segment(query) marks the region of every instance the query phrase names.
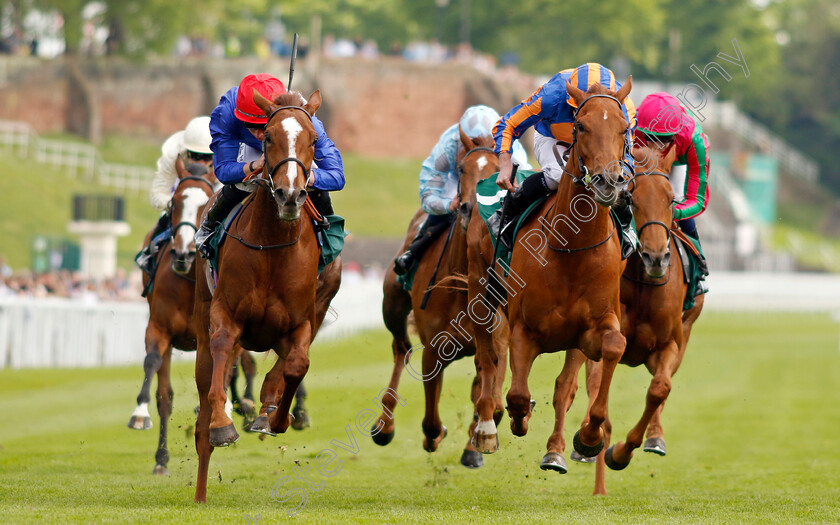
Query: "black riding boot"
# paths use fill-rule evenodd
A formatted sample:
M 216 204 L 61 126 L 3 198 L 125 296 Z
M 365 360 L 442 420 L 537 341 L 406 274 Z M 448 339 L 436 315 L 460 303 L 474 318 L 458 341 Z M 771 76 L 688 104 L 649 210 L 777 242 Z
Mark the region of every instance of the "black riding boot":
M 625 200 L 620 198 L 618 202 L 611 207 L 621 227 L 621 254 L 622 260 L 627 259 L 637 248 L 638 240 L 637 235 L 632 225 L 633 216 L 631 207 Z
M 334 213 L 329 192 L 321 190 L 313 190 L 308 192 L 309 199 L 311 200 L 315 208 L 322 216 L 333 215 Z
M 155 256 L 159 249 L 158 245 L 155 241 L 155 238 L 170 227 L 170 218 L 168 213 L 164 211 L 159 218 L 151 234 L 149 242 L 140 252 L 135 259 L 137 266 L 147 274 L 151 276 L 154 270 Z
M 209 245 L 217 227 L 228 215 L 235 205 L 243 200 L 250 193 L 239 189 L 233 185 L 227 185 L 222 188 L 195 236 L 196 249 L 200 252 L 205 259 L 209 260 L 215 256 L 214 249 Z
M 409 246 L 407 250 L 396 258 L 394 262 L 394 270 L 397 275 L 403 275 L 409 272 L 415 263 L 421 259 L 423 254 L 439 235 L 444 231 L 449 228 L 454 218 L 454 214 L 447 214 L 445 215 L 431 215 L 426 219 L 419 229 L 414 239 Z
M 548 187 L 543 172 L 538 172 L 526 178 L 515 193 L 506 195 L 501 208 L 488 220 L 492 235 L 496 236 L 501 228 L 500 240 L 508 250 L 512 250 L 514 230 L 517 220 L 528 208 L 532 204 L 541 198 L 548 196 L 551 192 Z

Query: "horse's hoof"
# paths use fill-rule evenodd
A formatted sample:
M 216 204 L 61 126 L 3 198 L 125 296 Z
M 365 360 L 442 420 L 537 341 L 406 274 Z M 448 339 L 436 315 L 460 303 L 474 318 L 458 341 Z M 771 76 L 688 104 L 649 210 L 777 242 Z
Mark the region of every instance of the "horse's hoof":
M 496 426 L 493 420 L 485 421 L 480 420 L 473 430 L 472 443 L 473 447 L 481 453 L 488 454 L 496 452 L 499 447 L 499 443 Z
M 295 430 L 303 430 L 311 426 L 311 422 L 306 410 L 297 410 L 292 413 L 293 420 L 290 426 Z
M 460 462 L 465 467 L 472 469 L 477 469 L 483 467 L 483 458 L 482 454 L 477 451 L 465 449 L 462 454 Z
M 643 451 L 653 453 L 662 456 L 666 456 L 666 448 L 664 439 L 656 437 L 658 438 L 650 438 L 645 441 L 643 447 Z
M 548 452 L 543 458 L 539 467 L 543 470 L 551 470 L 563 474 L 567 474 L 567 468 L 565 459 L 561 454 L 554 452 Z
M 264 415 L 261 415 L 255 419 L 249 430 L 251 432 L 253 432 L 271 436 L 276 436 L 277 434 L 272 431 L 269 423 L 268 416 Z
M 251 428 L 256 419 L 254 415 L 252 414 L 243 416 L 242 427 L 241 427 L 244 432 L 251 432 Z
M 570 455 L 570 459 L 575 462 L 587 464 L 595 463 L 597 460 L 597 456 L 593 457 L 585 457 L 581 455 L 575 450 L 573 450 Z
M 236 413 L 242 416 L 247 416 L 255 412 L 255 405 L 253 401 L 247 398 L 241 398 L 238 402 L 234 404 L 234 409 Z
M 604 441 L 603 439 L 597 444 L 593 446 L 587 445 L 583 443 L 580 437 L 580 429 L 575 434 L 573 440 L 573 446 L 575 451 L 585 457 L 593 457 L 598 455 L 604 447 Z
M 620 463 L 615 460 L 613 456 L 614 445 L 608 448 L 605 453 L 605 461 L 607 466 L 612 470 L 620 471 L 626 468 L 630 464 L 629 460 L 625 463 Z
M 235 442 L 240 438 L 233 424 L 230 424 L 223 427 L 209 429 L 209 441 L 211 446 L 216 447 L 225 447 Z
M 169 472 L 167 467 L 163 465 L 157 464 L 159 465 L 156 465 L 153 471 L 154 476 L 155 475 L 164 476 L 169 476 Z
M 131 416 L 130 420 L 128 424 L 128 428 L 138 430 L 147 430 L 153 428 L 153 424 L 150 417 L 140 416 Z
M 389 444 L 393 439 L 395 434 L 395 430 L 389 433 L 380 432 L 372 434 L 372 439 L 374 443 L 380 446 L 385 446 Z M 377 428 L 377 425 L 373 425 L 370 432 L 375 432 Z
M 434 438 L 430 444 L 427 436 L 424 437 L 423 446 L 424 450 L 431 453 L 436 451 L 440 443 L 448 434 L 447 428 L 444 425 L 442 431 L 436 438 Z
M 536 404 L 536 400 L 531 399 L 530 402 L 530 412 L 533 412 L 535 408 Z
M 277 409 L 277 406 L 268 406 L 266 410 L 267 410 L 267 414 L 270 414 Z

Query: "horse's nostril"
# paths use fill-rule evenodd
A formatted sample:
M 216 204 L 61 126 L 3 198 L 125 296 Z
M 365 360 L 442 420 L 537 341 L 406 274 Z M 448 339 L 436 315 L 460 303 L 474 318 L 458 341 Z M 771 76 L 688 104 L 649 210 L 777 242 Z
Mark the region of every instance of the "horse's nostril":
M 662 260 L 662 266 L 668 266 L 670 262 L 670 252 L 666 252 Z
M 647 266 L 650 266 L 652 262 L 652 258 L 649 253 L 645 252 L 642 252 L 641 255 L 642 262 Z

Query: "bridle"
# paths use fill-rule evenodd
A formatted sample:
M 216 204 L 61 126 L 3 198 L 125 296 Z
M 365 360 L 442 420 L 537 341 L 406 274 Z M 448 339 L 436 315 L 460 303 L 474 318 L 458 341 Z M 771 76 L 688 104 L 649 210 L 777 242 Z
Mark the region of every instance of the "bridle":
M 210 190 L 212 196 L 213 190 L 213 184 L 203 177 L 195 176 L 188 176 L 180 179 L 175 189 L 176 194 L 181 184 L 187 181 L 199 181 L 207 184 Z M 182 221 L 174 226 L 170 224 L 170 238 L 174 238 L 177 232 L 182 226 L 187 226 L 196 231 L 199 229 L 195 223 L 188 221 Z M 170 218 L 172 215 L 172 210 L 174 202 L 174 198 L 170 200 L 169 209 Z
M 252 180 L 257 184 L 266 188 L 279 207 L 282 207 L 276 195 L 276 188 L 274 184 L 273 177 L 279 168 L 285 164 L 291 162 L 297 163 L 303 170 L 305 178 L 308 180 L 311 171 L 311 167 L 307 167 L 301 160 L 295 157 L 287 157 L 274 164 L 268 171 L 268 177 L 261 176 Z M 311 123 L 313 118 L 308 111 L 301 106 L 281 106 L 272 111 L 267 120 L 265 125 L 267 130 L 268 125 L 275 116 L 281 111 L 289 109 L 302 111 L 307 117 Z M 267 153 L 265 138 L 262 142 L 262 151 L 265 156 Z
M 637 229 L 637 234 L 640 240 L 643 230 L 649 226 L 656 225 L 663 227 L 666 231 L 668 243 L 670 247 L 671 235 L 670 225 L 663 223 L 663 222 L 654 220 L 645 222 L 642 226 Z M 669 175 L 663 172 L 656 170 L 636 174 L 635 177 L 646 176 L 660 176 L 670 181 Z M 632 191 L 627 193 L 631 196 L 628 204 L 632 204 Z M 634 189 L 635 187 L 635 180 L 634 182 Z
M 578 128 L 577 119 L 578 114 L 589 100 L 596 98 L 604 98 L 609 99 L 617 103 L 621 110 L 622 104 L 615 96 L 604 94 L 595 94 L 586 97 L 574 111 L 573 136 L 573 141 L 562 157 L 557 159 L 564 172 L 570 177 L 574 183 L 583 186 L 588 190 L 592 184 L 596 183 L 601 176 L 597 174 L 594 178 L 585 164 L 576 147 L 577 143 L 577 132 Z M 624 153 L 620 161 L 622 165 L 622 173 L 627 172 L 632 173 L 633 169 L 626 159 L 628 155 L 632 157 L 632 142 L 630 139 L 630 131 L 629 127 L 624 138 Z M 565 168 L 566 164 L 572 150 L 574 150 L 578 166 L 581 175 L 579 178 Z M 627 182 L 627 177 L 622 175 L 617 182 L 622 183 Z M 557 155 L 556 149 L 554 154 Z
M 463 174 L 465 162 L 470 155 L 477 152 L 483 152 L 492 154 L 498 156 L 494 149 L 489 147 L 480 146 L 471 149 L 465 154 L 458 164 L 457 167 L 459 174 Z M 469 219 L 469 210 L 462 211 L 460 206 L 456 212 L 467 222 Z M 461 199 L 460 184 L 459 185 L 458 199 Z

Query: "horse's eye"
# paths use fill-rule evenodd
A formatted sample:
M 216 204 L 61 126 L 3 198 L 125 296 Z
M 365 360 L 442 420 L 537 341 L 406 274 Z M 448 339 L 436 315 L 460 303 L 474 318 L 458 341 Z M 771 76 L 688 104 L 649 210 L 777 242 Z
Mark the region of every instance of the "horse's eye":
M 584 132 L 586 131 L 584 125 L 582 124 L 578 124 L 577 127 L 579 132 Z
M 270 133 L 265 133 L 265 134 L 264 138 L 265 142 L 270 143 L 272 142 L 272 138 Z

